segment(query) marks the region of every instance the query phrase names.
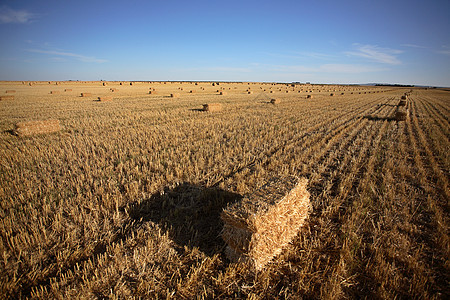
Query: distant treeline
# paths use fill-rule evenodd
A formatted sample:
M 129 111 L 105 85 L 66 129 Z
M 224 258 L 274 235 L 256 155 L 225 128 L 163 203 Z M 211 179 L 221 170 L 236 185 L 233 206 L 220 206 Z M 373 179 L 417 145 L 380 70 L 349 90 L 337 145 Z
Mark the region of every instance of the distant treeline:
M 375 84 L 375 86 L 385 86 L 400 87 L 414 87 L 414 85 L 409 85 L 393 84 Z

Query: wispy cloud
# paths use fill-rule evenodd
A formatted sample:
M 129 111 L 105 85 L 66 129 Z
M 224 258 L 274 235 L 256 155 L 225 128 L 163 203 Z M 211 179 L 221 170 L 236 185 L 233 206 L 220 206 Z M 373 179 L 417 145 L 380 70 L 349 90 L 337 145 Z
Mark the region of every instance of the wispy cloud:
M 344 73 L 349 74 L 353 74 L 375 72 L 386 71 L 386 68 L 382 68 L 363 65 L 355 64 L 324 64 L 317 67 L 312 67 L 299 65 L 295 66 L 289 65 L 281 65 L 273 66 L 273 70 L 275 71 L 293 73 L 331 73 L 342 74 Z
M 427 49 L 429 48 L 424 46 L 413 44 L 401 44 L 401 46 L 405 47 L 414 48 Z
M 37 53 L 52 55 L 54 55 L 58 57 L 70 57 L 78 60 L 82 62 L 97 63 L 102 63 L 107 62 L 107 60 L 95 58 L 95 57 L 86 56 L 69 52 L 56 51 L 50 50 L 29 49 L 26 51 Z
M 386 48 L 379 47 L 375 45 L 368 45 L 354 44 L 356 47 L 356 51 L 348 51 L 344 53 L 351 56 L 356 56 L 361 57 L 377 62 L 386 64 L 397 65 L 402 63 L 397 57 L 397 55 L 403 53 L 403 51 L 394 49 Z
M 267 55 L 274 57 L 284 58 L 299 59 L 311 58 L 323 60 L 328 60 L 334 57 L 331 55 L 318 52 L 292 52 L 290 53 L 264 53 Z
M 4 6 L 0 6 L 0 24 L 13 23 L 22 24 L 29 23 L 36 19 L 38 15 L 25 10 L 18 10 L 12 9 L 7 6 L 3 5 Z
M 436 52 L 440 54 L 449 55 L 450 57 L 450 46 L 442 46 L 442 50 L 437 50 Z

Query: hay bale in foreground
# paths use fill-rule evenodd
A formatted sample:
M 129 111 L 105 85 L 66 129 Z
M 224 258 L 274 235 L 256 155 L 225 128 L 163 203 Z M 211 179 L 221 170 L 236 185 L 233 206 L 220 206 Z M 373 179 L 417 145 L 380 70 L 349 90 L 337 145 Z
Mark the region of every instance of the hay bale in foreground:
M 21 122 L 17 123 L 15 128 L 14 133 L 19 136 L 26 136 L 38 134 L 57 132 L 62 129 L 59 122 L 59 120 L 51 119 L 50 120 L 36 121 L 31 121 Z
M 406 100 L 408 98 L 407 95 L 405 95 L 401 96 L 402 101 L 403 100 Z
M 97 100 L 100 102 L 112 101 L 112 97 L 110 96 L 100 96 L 102 97 L 98 97 Z
M 0 96 L 0 101 L 7 100 L 14 100 L 14 96 L 12 95 L 6 95 L 4 96 Z
M 406 121 L 406 114 L 407 116 L 406 112 L 400 111 L 396 111 L 395 115 L 394 117 L 396 121 Z
M 398 106 L 406 106 L 406 100 L 400 100 L 398 104 Z
M 222 236 L 228 247 L 226 254 L 231 261 L 246 261 L 254 265 L 257 270 L 261 270 L 268 263 L 297 235 L 298 231 L 303 224 L 309 213 L 310 207 L 310 195 L 306 188 L 308 181 L 305 177 L 300 179 L 293 176 L 283 178 L 275 178 L 256 192 L 225 208 L 221 215 L 224 225 Z
M 271 99 L 270 103 L 273 104 L 277 104 L 281 103 L 281 100 L 279 99 Z
M 203 111 L 213 112 L 217 111 L 221 111 L 222 109 L 222 104 L 220 103 L 211 103 L 207 104 L 204 104 L 203 107 Z

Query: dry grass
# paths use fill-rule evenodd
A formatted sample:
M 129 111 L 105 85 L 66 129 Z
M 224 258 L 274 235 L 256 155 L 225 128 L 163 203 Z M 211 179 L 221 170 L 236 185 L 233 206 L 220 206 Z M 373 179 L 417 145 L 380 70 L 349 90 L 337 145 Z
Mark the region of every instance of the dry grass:
M 111 95 L 109 87 L 119 86 L 120 82 L 108 82 L 108 89 L 96 82 L 59 82 L 60 89 L 71 88 L 73 92 L 55 96 L 48 94 L 55 86 L 35 81 L 31 87 L 21 82 L 0 82 L 1 90 L 16 90 L 15 101 L 0 101 L 0 294 L 2 298 L 79 299 L 107 298 L 178 299 L 229 299 L 233 298 L 288 299 L 307 298 L 448 299 L 449 265 L 449 171 L 450 167 L 449 142 L 450 93 L 439 89 L 411 89 L 375 87 L 296 85 L 294 90 L 313 91 L 314 101 L 304 101 L 304 95 L 294 92 L 285 94 L 286 85 L 259 83 L 219 83 L 229 94 L 225 97 L 218 95 L 211 82 L 198 82 L 197 93 L 169 101 L 167 96 L 181 86 L 187 91 L 193 87 L 191 83 L 151 82 L 161 95 L 148 96 L 149 82 L 124 83 L 112 102 L 101 105 L 94 101 L 80 101 L 79 94 L 86 92 L 99 97 Z M 227 258 L 227 245 L 219 235 L 224 225 L 219 216 L 223 209 L 242 200 L 243 195 L 251 195 L 275 176 L 284 177 L 290 175 L 307 178 L 312 212 L 296 236 L 259 272 L 242 262 L 234 263 Z M 52 134 L 38 134 L 22 138 L 11 134 L 17 122 L 31 120 L 59 119 L 64 128 Z M 199 113 L 202 103 L 220 103 L 226 109 L 218 113 Z M 404 122 L 393 121 L 396 110 L 409 111 Z M 406 107 L 397 107 L 399 98 L 409 92 Z M 276 109 L 266 103 L 273 97 L 283 101 Z M 254 97 L 244 93 L 247 86 L 256 91 Z M 328 97 L 334 91 L 346 94 L 340 97 Z M 276 95 L 263 93 L 271 88 Z

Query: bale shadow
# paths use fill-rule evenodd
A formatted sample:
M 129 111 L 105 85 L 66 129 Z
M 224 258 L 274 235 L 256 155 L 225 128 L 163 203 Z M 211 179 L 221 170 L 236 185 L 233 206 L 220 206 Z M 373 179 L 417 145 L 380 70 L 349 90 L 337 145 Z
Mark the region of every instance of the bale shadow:
M 220 235 L 223 225 L 220 214 L 227 205 L 240 200 L 242 196 L 238 194 L 230 192 L 214 187 L 208 188 L 188 183 L 183 183 L 173 188 L 166 188 L 163 193 L 157 193 L 141 203 L 131 207 L 129 211 L 131 218 L 135 220 L 150 221 L 157 223 L 165 230 L 169 233 L 169 237 L 177 244 L 178 251 L 183 251 L 184 246 L 193 247 L 198 247 L 199 250 L 210 256 L 223 251 L 225 244 Z
M 11 130 L 5 130 L 4 133 L 9 134 L 14 136 L 18 136 L 14 129 L 9 129 Z

